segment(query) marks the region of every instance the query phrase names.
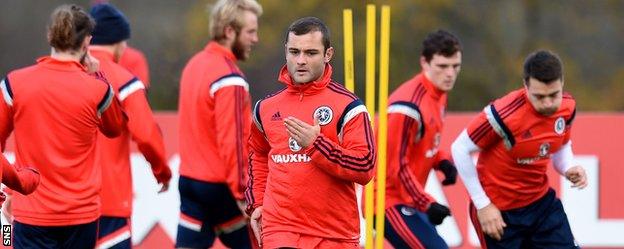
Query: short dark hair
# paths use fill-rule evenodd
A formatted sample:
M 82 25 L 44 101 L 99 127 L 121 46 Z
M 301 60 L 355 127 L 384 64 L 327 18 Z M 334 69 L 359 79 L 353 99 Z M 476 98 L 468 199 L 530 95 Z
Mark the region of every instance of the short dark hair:
M 541 50 L 529 54 L 525 60 L 524 65 L 524 80 L 525 84 L 528 84 L 530 78 L 533 78 L 543 83 L 548 84 L 558 79 L 562 79 L 563 70 L 563 66 L 561 61 L 559 57 L 554 53 L 550 51 L 545 50 Z
M 330 32 L 329 30 L 323 21 L 316 17 L 304 17 L 293 22 L 289 27 L 286 33 L 285 42 L 286 44 L 288 41 L 289 35 L 291 32 L 297 35 L 302 35 L 307 34 L 311 32 L 317 31 L 321 32 L 322 36 L 322 42 L 326 51 L 331 46 L 330 41 Z
M 422 41 L 423 48 L 421 54 L 421 56 L 425 57 L 426 61 L 429 63 L 435 54 L 440 54 L 445 57 L 449 57 L 454 55 L 456 53 L 462 51 L 462 46 L 459 40 L 456 36 L 445 30 L 440 29 L 434 32 L 428 34 L 426 38 Z

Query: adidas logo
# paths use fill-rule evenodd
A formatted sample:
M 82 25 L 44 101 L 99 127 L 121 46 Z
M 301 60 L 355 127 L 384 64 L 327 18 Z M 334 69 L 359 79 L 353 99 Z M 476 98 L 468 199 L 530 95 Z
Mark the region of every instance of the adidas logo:
M 532 137 L 532 132 L 531 134 L 530 130 L 528 130 L 524 132 L 521 137 L 524 139 L 528 139 Z
M 279 111 L 278 111 L 272 115 L 271 120 L 274 121 L 278 121 L 282 120 L 282 118 Z

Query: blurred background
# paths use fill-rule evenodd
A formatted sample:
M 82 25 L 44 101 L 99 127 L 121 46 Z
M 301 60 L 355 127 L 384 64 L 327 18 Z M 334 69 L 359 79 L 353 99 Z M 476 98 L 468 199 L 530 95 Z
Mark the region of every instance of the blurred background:
M 565 88 L 575 96 L 581 111 L 624 111 L 624 62 L 624 45 L 624 19 L 620 16 L 624 7 L 624 1 L 612 0 L 593 1 L 571 0 L 536 1 L 440 0 L 433 1 L 415 0 L 396 0 L 392 1 L 367 1 L 378 4 L 388 4 L 392 7 L 390 65 L 390 90 L 394 89 L 402 82 L 410 78 L 420 70 L 418 61 L 422 40 L 428 32 L 441 28 L 449 30 L 458 36 L 464 44 L 463 65 L 455 90 L 449 96 L 449 111 L 477 111 L 490 101 L 510 90 L 520 87 L 523 59 L 530 52 L 541 48 L 553 50 L 564 60 Z M 187 60 L 207 44 L 207 7 L 213 0 L 182 1 L 162 0 L 135 0 L 131 1 L 111 0 L 112 4 L 122 10 L 131 22 L 132 34 L 129 44 L 143 51 L 149 60 L 151 77 L 150 102 L 156 110 L 173 110 L 177 108 L 178 86 L 181 72 Z M 352 8 L 354 12 L 356 81 L 357 87 L 362 91 L 364 83 L 365 37 L 365 1 L 357 0 L 328 1 L 324 0 L 259 0 L 265 11 L 260 18 L 259 42 L 249 60 L 240 64 L 248 79 L 254 99 L 260 98 L 283 86 L 276 81 L 278 69 L 284 64 L 284 31 L 293 20 L 305 16 L 316 16 L 326 21 L 332 32 L 332 42 L 337 52 L 333 62 L 335 80 L 343 83 L 342 8 Z M 5 74 L 14 69 L 32 64 L 38 57 L 50 53 L 45 36 L 49 15 L 54 8 L 63 3 L 76 3 L 88 9 L 93 1 L 25 0 L 1 0 L 3 12 L 0 16 L 0 74 Z M 358 95 L 364 96 L 363 92 L 358 90 Z

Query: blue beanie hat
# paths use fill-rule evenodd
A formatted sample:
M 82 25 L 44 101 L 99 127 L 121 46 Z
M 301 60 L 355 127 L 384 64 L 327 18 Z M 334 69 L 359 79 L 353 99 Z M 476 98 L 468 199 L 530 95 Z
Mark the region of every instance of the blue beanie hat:
M 95 19 L 96 25 L 92 35 L 91 44 L 98 45 L 107 45 L 114 44 L 121 41 L 126 40 L 130 37 L 130 27 L 128 21 L 122 13 L 110 4 L 98 4 L 93 6 L 89 13 Z

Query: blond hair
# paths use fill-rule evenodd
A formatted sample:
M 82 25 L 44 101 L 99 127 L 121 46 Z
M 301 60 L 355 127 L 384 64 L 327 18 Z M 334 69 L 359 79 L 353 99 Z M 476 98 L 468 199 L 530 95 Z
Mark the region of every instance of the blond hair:
M 210 35 L 210 39 L 218 41 L 226 37 L 224 31 L 225 27 L 230 26 L 238 32 L 242 29 L 243 23 L 243 15 L 244 11 L 249 11 L 258 16 L 262 15 L 263 10 L 260 4 L 254 0 L 220 0 L 212 6 L 210 16 L 209 29 Z

